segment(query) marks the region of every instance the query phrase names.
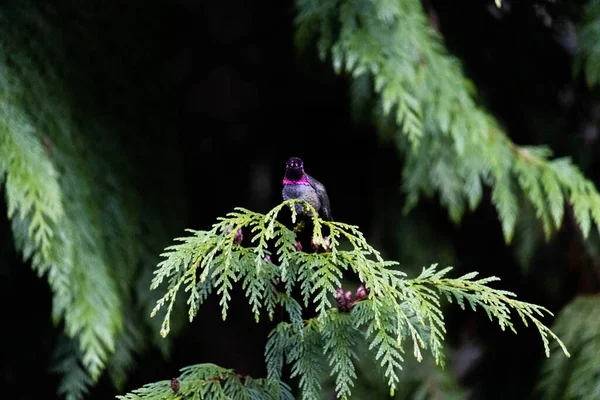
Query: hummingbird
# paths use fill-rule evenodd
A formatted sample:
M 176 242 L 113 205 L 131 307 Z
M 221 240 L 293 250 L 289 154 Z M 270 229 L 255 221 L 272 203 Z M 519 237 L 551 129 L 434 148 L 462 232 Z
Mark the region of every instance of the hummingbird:
M 286 168 L 283 180 L 283 185 L 282 194 L 283 200 L 296 199 L 304 200 L 314 207 L 322 219 L 332 221 L 329 198 L 326 191 L 325 186 L 304 171 L 304 163 L 300 158 L 294 157 L 290 157 L 286 163 Z M 295 204 L 296 212 L 300 215 L 304 214 L 302 204 Z M 310 212 L 307 217 L 313 217 Z

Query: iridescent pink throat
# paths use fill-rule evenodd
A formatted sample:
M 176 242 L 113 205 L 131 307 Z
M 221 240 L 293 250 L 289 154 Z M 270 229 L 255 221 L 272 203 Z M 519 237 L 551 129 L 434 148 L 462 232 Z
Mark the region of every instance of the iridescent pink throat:
M 293 181 L 295 180 L 291 180 L 287 179 L 284 175 L 283 184 L 284 185 L 301 185 L 310 186 L 310 182 L 309 182 L 307 177 L 304 173 L 303 175 L 299 180 Z

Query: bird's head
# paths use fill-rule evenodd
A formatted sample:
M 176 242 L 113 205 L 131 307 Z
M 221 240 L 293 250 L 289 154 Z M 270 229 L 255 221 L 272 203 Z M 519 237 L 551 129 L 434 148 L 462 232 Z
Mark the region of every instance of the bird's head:
M 288 179 L 292 181 L 297 181 L 301 179 L 304 174 L 304 165 L 303 161 L 299 158 L 295 157 L 290 157 L 286 163 L 286 167 L 285 176 Z

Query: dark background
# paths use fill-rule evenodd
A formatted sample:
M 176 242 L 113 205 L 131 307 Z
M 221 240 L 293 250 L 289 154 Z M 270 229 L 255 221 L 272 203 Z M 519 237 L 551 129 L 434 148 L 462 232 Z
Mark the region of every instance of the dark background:
M 411 224 L 426 224 L 450 244 L 457 273 L 475 270 L 502 278 L 501 287 L 516 292 L 522 300 L 538 303 L 557 311 L 576 293 L 597 292 L 597 280 L 581 273 L 589 262 L 573 218 L 568 214 L 562 231 L 550 242 L 541 246 L 526 273 L 517 263 L 512 247 L 505 246 L 496 213 L 487 196 L 477 211 L 467 215 L 459 227 L 452 224 L 436 201 L 423 201 L 411 219 L 402 219 L 401 158 L 393 144 L 381 141 L 373 125 L 353 122 L 348 77 L 334 75 L 329 62 L 322 63 L 310 48 L 301 53 L 294 43 L 294 2 L 208 1 L 182 1 L 160 4 L 105 2 L 100 7 L 107 24 L 90 26 L 108 45 L 104 54 L 139 91 L 126 97 L 117 92 L 103 94 L 102 78 L 110 81 L 111 75 L 83 61 L 81 75 L 100 79 L 95 92 L 99 106 L 118 117 L 123 102 L 134 101 L 140 111 L 137 122 L 125 115 L 130 128 L 119 133 L 133 154 L 170 142 L 170 169 L 177 172 L 177 208 L 156 211 L 175 215 L 172 236 L 181 236 L 184 228 L 206 229 L 218 218 L 239 205 L 264 213 L 279 202 L 285 161 L 292 156 L 302 157 L 308 172 L 327 185 L 334 219 L 355 224 L 389 257 L 397 259 L 404 239 L 399 232 L 410 232 Z M 571 71 L 577 43 L 572 30 L 580 15 L 582 2 L 506 1 L 510 11 L 493 9 L 493 1 L 426 1 L 425 5 L 451 52 L 463 61 L 465 73 L 475 82 L 484 105 L 497 117 L 515 143 L 524 145 L 549 144 L 557 156 L 571 156 L 589 178 L 597 183 L 597 121 L 600 116 L 596 95 Z M 17 393 L 17 398 L 53 398 L 59 378 L 47 371 L 60 329 L 51 325 L 51 294 L 46 282 L 20 262 L 12 244 L 9 223 L 5 220 L 2 226 L 4 260 L 14 260 L 10 268 L 0 268 L 0 303 L 4 305 L 6 342 L 0 351 L 2 391 Z M 146 383 L 177 376 L 179 368 L 195 363 L 212 362 L 257 377 L 265 375 L 263 351 L 271 323 L 257 324 L 238 290 L 227 321 L 222 323 L 217 300 L 209 299 L 195 320 L 175 340 L 171 358 L 166 361 L 156 349 L 137 357 L 138 364 L 127 383 L 127 392 Z M 462 384 L 475 389 L 473 398 L 524 398 L 531 390 L 544 352 L 535 329 L 520 327 L 518 336 L 502 331 L 482 315 L 450 308 L 448 312 L 449 342 L 459 350 L 466 340 L 476 341 L 485 352 L 479 363 L 469 363 Z M 144 48 L 143 61 L 128 58 L 117 46 L 130 36 Z M 106 375 L 91 392 L 92 399 L 110 398 L 117 394 Z M 165 159 L 139 156 L 140 163 L 151 171 L 159 170 Z M 57 12 L 68 44 L 72 24 L 61 8 Z M 427 242 L 418 251 L 426 254 L 423 265 L 440 261 L 435 250 L 427 254 Z M 14 302 L 25 290 L 35 294 L 25 301 Z M 157 185 L 155 191 L 165 197 L 166 188 Z M 160 127 L 152 131 L 144 129 L 152 123 Z M 85 61 L 86 52 L 74 57 Z

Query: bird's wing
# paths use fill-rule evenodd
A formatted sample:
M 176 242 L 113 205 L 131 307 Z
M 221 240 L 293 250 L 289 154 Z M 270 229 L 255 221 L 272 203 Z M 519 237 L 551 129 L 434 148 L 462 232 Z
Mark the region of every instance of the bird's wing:
M 328 196 L 324 185 L 310 175 L 306 174 L 308 179 L 311 186 L 315 191 L 319 197 L 321 202 L 321 207 L 319 211 L 322 215 L 322 217 L 326 220 L 332 221 L 330 204 Z

